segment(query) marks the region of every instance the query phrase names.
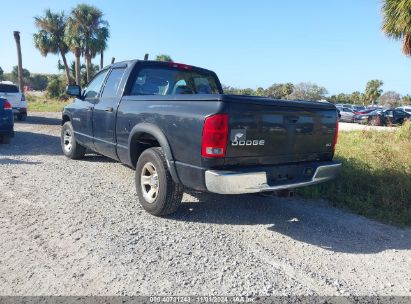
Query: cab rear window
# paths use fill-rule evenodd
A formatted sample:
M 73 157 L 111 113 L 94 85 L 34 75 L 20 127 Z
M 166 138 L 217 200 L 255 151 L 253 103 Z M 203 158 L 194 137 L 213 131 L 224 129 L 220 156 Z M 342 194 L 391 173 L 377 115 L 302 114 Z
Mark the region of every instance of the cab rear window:
M 19 91 L 18 87 L 14 85 L 8 84 L 0 84 L 0 92 L 5 93 L 18 93 Z
M 167 68 L 160 68 L 154 67 L 152 68 L 144 68 L 139 71 L 135 78 L 129 95 L 167 95 L 190 94 L 220 94 L 216 79 L 212 74 L 204 73 L 198 71 Z

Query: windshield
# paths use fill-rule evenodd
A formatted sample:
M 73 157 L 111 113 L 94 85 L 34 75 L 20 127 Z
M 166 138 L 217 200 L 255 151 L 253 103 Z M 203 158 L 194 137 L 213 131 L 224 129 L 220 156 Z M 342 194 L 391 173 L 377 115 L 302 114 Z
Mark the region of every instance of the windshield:
M 197 71 L 154 67 L 152 68 L 144 68 L 140 70 L 133 83 L 130 95 L 166 95 L 189 94 L 219 94 L 220 92 L 218 88 L 217 81 L 214 75 Z

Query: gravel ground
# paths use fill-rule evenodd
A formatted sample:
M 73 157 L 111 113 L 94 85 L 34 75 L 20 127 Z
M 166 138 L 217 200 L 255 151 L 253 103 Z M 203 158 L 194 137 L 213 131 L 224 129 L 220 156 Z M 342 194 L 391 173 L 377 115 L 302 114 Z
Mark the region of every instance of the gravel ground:
M 339 130 L 342 131 L 350 131 L 367 130 L 386 131 L 393 131 L 397 128 L 393 127 L 379 126 L 374 126 L 364 125 L 356 123 L 352 123 L 340 122 L 339 125 Z
M 32 113 L 26 123 L 16 123 L 16 135 L 11 145 L 0 145 L 0 295 L 255 295 L 411 295 L 411 229 L 400 229 L 382 224 L 329 207 L 325 202 L 248 195 L 242 196 L 225 196 L 191 193 L 184 194 L 184 204 L 178 213 L 166 219 L 154 217 L 144 212 L 137 202 L 134 187 L 134 170 L 101 156 L 91 155 L 80 161 L 69 160 L 62 155 L 59 145 L 59 113 Z

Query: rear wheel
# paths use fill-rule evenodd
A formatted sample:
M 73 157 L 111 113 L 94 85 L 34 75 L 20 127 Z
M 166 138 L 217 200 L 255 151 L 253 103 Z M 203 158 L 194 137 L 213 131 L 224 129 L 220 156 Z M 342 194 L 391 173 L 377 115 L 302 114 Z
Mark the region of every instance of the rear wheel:
M 378 117 L 373 117 L 369 120 L 369 124 L 373 126 L 378 126 L 382 125 L 381 122 L 381 121 L 380 117 L 376 116 Z
M 72 159 L 79 159 L 83 157 L 86 151 L 86 148 L 78 143 L 75 138 L 73 129 L 72 125 L 70 121 L 66 121 L 62 127 L 61 136 L 61 145 L 64 155 Z
M 143 208 L 148 212 L 156 216 L 162 216 L 173 213 L 177 210 L 181 203 L 183 192 L 183 187 L 179 184 L 174 182 L 168 169 L 165 156 L 161 148 L 157 147 L 154 148 L 150 148 L 144 151 L 139 158 L 137 163 L 135 177 L 136 189 L 139 201 Z

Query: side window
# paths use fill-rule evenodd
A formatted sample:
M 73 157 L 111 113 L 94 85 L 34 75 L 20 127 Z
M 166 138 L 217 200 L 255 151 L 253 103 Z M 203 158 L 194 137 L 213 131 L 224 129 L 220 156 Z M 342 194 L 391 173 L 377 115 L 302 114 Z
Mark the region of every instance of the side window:
M 100 91 L 104 80 L 108 72 L 108 70 L 104 70 L 95 76 L 94 78 L 88 85 L 85 89 L 83 94 L 85 99 L 90 99 L 98 97 L 98 95 Z
M 125 70 L 125 68 L 116 68 L 111 71 L 111 72 L 108 77 L 105 85 L 103 90 L 102 97 L 115 97 L 117 96 L 117 92 L 121 81 Z

